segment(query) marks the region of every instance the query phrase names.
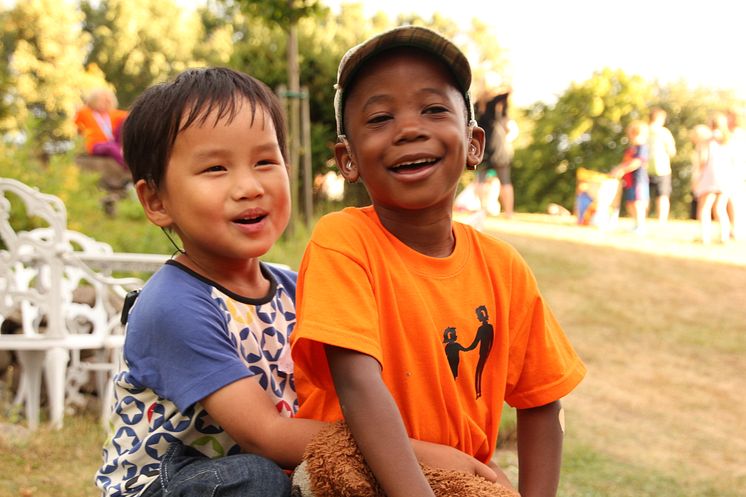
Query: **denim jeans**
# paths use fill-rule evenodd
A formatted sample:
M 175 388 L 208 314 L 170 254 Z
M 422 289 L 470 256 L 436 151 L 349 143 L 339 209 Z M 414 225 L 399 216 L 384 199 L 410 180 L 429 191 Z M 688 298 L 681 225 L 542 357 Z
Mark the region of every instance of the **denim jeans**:
M 141 497 L 289 497 L 291 485 L 289 478 L 281 468 L 273 462 L 263 457 L 251 454 L 239 454 L 216 458 L 208 458 L 196 450 L 177 442 L 171 444 L 162 461 L 158 478 L 146 488 Z

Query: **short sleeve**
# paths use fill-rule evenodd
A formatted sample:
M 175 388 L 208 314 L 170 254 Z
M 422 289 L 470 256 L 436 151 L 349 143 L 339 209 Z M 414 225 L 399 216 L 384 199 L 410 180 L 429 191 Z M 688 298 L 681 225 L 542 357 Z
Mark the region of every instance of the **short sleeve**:
M 132 309 L 127 327 L 124 354 L 132 379 L 142 386 L 150 388 L 160 396 L 174 402 L 182 412 L 192 405 L 225 386 L 251 374 L 238 355 L 235 339 L 227 330 L 227 315 L 221 306 L 221 301 L 211 296 L 210 287 L 202 282 L 185 280 L 189 276 L 177 277 L 179 285 L 171 278 L 160 278 L 145 286 Z M 168 268 L 172 272 L 180 269 Z
M 298 319 L 292 338 L 292 354 L 297 368 L 307 372 L 312 383 L 323 389 L 333 388 L 324 350 L 326 344 L 356 351 L 371 356 L 382 364 L 383 356 L 380 341 L 377 309 L 370 275 L 356 253 L 347 246 L 340 250 L 328 248 L 312 241 L 308 246 L 299 270 L 297 307 Z
M 511 320 L 511 333 L 510 360 L 505 399 L 507 403 L 516 408 L 529 408 L 544 405 L 559 399 L 571 392 L 580 382 L 585 375 L 586 369 L 554 315 L 540 294 L 533 274 L 522 259 L 517 259 L 513 269 L 513 294 L 511 314 L 515 316 L 515 320 Z

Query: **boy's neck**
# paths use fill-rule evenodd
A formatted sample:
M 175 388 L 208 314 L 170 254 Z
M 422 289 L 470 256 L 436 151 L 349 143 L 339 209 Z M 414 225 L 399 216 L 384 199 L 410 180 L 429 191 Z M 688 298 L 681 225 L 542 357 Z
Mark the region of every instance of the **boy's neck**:
M 216 283 L 235 294 L 245 297 L 255 299 L 265 297 L 270 287 L 270 283 L 262 273 L 258 258 L 247 259 L 236 264 L 228 264 L 222 263 L 217 265 L 196 256 L 185 253 L 177 256 L 175 260 L 205 278 Z
M 418 210 L 403 214 L 401 210 L 393 211 L 373 205 L 382 225 L 399 240 L 412 249 L 426 256 L 441 258 L 451 255 L 455 247 L 455 239 L 452 227 L 452 210 L 445 210 L 438 213 L 432 213 Z

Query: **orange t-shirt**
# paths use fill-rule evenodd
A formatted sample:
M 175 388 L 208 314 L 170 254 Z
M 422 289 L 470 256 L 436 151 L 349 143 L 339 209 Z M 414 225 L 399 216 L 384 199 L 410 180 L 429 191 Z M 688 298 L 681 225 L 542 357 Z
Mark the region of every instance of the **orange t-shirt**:
M 330 421 L 342 418 L 324 351 L 324 343 L 372 355 L 382 366 L 382 377 L 398 406 L 410 437 L 452 446 L 485 462 L 490 461 L 496 443 L 503 402 L 519 408 L 540 406 L 559 399 L 571 391 L 582 379 L 586 369 L 540 294 L 531 271 L 517 252 L 509 245 L 457 222 L 452 225 L 457 244 L 449 258 L 430 258 L 411 249 L 385 230 L 372 207 L 347 209 L 323 217 L 316 226 L 300 267 L 297 291 L 297 325 L 291 337 L 296 386 L 300 404 L 298 416 Z
M 80 133 L 84 137 L 86 150 L 90 155 L 95 144 L 112 141 L 112 139 L 106 132 L 96 118 L 93 111 L 90 107 L 86 106 L 79 109 L 75 116 L 74 121 Z M 109 132 L 113 134 L 122 124 L 128 115 L 128 111 L 116 109 L 108 112 L 111 128 Z

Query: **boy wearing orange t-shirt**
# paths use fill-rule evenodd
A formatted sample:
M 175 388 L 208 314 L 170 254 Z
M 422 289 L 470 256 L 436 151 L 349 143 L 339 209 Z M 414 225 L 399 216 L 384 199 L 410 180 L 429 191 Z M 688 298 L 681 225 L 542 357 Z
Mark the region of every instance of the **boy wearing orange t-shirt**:
M 451 219 L 455 194 L 464 167 L 475 168 L 482 160 L 485 132 L 475 124 L 468 94 L 472 74 L 467 59 L 454 44 L 429 29 L 411 26 L 390 30 L 350 50 L 340 62 L 335 103 L 339 140 L 335 150 L 336 162 L 347 181 L 363 180 L 373 206 L 347 209 L 323 217 L 317 225 L 298 272 L 298 324 L 291 338 L 301 416 L 331 421 L 344 417 L 376 478 L 388 497 L 433 495 L 406 437 L 450 445 L 489 464 L 493 454 L 504 400 L 518 409 L 520 492 L 525 497 L 556 495 L 563 433 L 560 400 L 580 382 L 586 371 L 538 290 L 534 276 L 518 253 L 508 245 Z

